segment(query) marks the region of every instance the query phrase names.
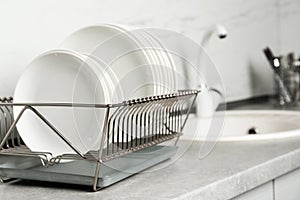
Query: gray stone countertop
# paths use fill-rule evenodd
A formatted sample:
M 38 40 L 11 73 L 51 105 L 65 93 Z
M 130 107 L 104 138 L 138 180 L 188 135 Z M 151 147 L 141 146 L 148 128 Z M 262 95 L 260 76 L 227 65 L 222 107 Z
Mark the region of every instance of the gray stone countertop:
M 285 139 L 279 142 L 246 142 L 232 143 L 228 142 L 218 143 L 210 154 L 203 159 L 199 159 L 200 142 L 194 142 L 179 159 L 172 159 L 163 163 L 144 172 L 136 175 L 102 190 L 98 192 L 86 192 L 90 188 L 78 186 L 73 186 L 61 184 L 26 181 L 18 181 L 6 184 L 0 185 L 0 200 L 12 199 L 16 200 L 39 199 L 51 200 L 56 199 L 118 199 L 122 200 L 131 199 L 203 199 L 207 200 L 212 199 L 229 199 L 245 192 L 299 167 L 300 167 L 300 139 L 292 140 Z M 179 146 L 185 146 L 190 141 L 181 141 Z

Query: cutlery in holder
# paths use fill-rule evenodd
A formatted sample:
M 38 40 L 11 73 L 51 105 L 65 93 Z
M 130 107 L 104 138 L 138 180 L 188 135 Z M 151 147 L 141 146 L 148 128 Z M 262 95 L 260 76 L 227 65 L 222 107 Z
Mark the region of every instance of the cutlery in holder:
M 3 182 L 12 179 L 23 179 L 67 183 L 82 185 L 92 185 L 94 191 L 101 189 L 168 159 L 176 153 L 177 147 L 177 141 L 180 136 L 200 90 L 185 90 L 171 94 L 154 96 L 130 100 L 115 104 L 87 104 L 65 103 L 13 103 L 12 98 L 7 98 L 1 99 L 0 108 L 2 112 L 1 118 L 0 169 L 0 177 Z M 100 148 L 84 154 L 77 149 L 43 114 L 38 111 L 38 107 L 77 107 L 82 108 L 105 109 L 105 113 L 103 129 L 99 146 Z M 32 112 L 75 152 L 73 153 L 54 156 L 49 152 L 35 152 L 30 150 L 23 142 L 16 129 L 16 125 L 25 112 Z M 22 111 L 15 118 L 12 111 L 14 106 L 18 106 L 22 107 Z

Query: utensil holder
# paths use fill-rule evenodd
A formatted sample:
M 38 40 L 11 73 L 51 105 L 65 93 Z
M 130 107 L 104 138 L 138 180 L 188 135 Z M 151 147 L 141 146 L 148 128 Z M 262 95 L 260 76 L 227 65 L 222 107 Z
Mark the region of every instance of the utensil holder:
M 281 106 L 297 106 L 298 104 L 299 99 L 300 95 L 300 75 L 298 71 L 291 67 L 287 66 L 283 66 L 274 73 L 275 86 L 276 86 L 277 103 Z

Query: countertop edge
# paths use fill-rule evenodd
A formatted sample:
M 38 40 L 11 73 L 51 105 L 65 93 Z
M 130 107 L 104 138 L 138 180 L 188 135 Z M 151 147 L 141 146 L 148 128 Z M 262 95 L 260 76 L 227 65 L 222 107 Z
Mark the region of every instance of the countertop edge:
M 177 200 L 183 200 L 188 199 L 192 200 L 194 199 L 201 200 L 201 199 L 205 200 L 209 199 L 213 200 L 230 199 L 244 193 L 272 180 L 279 177 L 300 167 L 300 149 L 298 149 L 282 155 L 257 165 L 253 167 L 238 173 L 232 175 L 228 177 L 205 186 L 197 189 L 175 198 Z M 259 174 L 261 176 L 252 176 L 255 174 Z

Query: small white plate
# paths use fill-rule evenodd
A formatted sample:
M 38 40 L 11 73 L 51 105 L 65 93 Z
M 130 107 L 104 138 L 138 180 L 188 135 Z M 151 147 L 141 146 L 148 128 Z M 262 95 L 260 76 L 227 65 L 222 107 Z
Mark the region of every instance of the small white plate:
M 54 103 L 106 103 L 110 101 L 109 94 L 106 93 L 107 89 L 105 84 L 94 70 L 92 65 L 85 56 L 71 51 L 53 51 L 46 53 L 35 59 L 27 68 L 20 78 L 15 89 L 14 98 L 14 103 L 45 103 L 49 102 Z M 48 120 L 82 153 L 86 153 L 90 150 L 94 150 L 99 148 L 104 115 L 105 110 L 101 109 L 92 108 L 39 107 L 35 108 Z M 31 111 L 26 111 L 18 123 L 17 126 L 19 133 L 25 143 L 32 151 L 43 152 L 50 152 L 55 156 L 68 153 L 75 153 L 72 149 L 48 127 Z M 23 107 L 14 106 L 14 117 L 16 118 Z

